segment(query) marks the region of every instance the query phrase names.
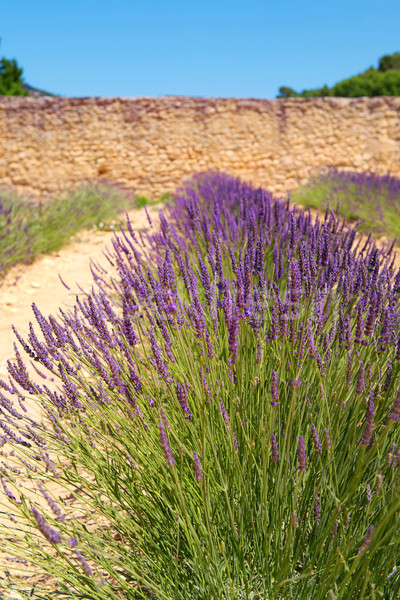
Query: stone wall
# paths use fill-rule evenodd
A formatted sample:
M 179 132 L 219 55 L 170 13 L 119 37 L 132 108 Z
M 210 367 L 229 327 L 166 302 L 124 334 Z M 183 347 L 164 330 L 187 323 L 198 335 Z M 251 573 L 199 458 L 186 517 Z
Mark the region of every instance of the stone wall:
M 339 98 L 254 100 L 250 99 L 217 99 L 182 97 L 144 98 L 34 98 L 0 97 L 0 185 L 12 186 L 20 192 L 44 196 L 76 186 L 86 180 L 105 180 L 153 197 L 172 190 L 192 173 L 207 170 L 219 170 L 254 182 L 277 194 L 284 194 L 297 187 L 325 167 L 332 165 L 349 169 L 400 175 L 400 98 L 388 97 L 347 99 Z

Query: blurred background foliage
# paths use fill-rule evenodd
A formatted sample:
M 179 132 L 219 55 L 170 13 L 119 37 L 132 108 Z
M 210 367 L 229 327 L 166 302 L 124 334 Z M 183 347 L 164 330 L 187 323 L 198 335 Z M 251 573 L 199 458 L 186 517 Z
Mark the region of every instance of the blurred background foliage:
M 312 90 L 305 90 L 298 92 L 289 87 L 285 86 L 280 87 L 278 97 L 288 98 L 293 97 L 301 97 L 305 98 L 318 97 L 353 97 L 396 96 L 400 95 L 400 52 L 384 56 L 379 59 L 378 69 L 371 67 L 362 73 L 344 80 L 337 83 L 331 88 L 326 85 L 320 88 Z

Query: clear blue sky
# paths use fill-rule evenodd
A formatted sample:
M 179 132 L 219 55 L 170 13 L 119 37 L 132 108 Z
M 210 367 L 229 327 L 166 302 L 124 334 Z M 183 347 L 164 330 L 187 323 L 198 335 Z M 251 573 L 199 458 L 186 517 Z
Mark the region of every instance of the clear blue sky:
M 299 91 L 332 84 L 376 65 L 379 57 L 400 50 L 400 0 L 394 0 L 243 0 L 95 0 L 11 0 L 2 3 L 0 26 L 0 56 L 16 59 L 23 68 L 26 83 L 64 96 L 124 96 L 129 97 L 171 95 L 271 98 L 276 96 L 281 85 L 287 85 Z

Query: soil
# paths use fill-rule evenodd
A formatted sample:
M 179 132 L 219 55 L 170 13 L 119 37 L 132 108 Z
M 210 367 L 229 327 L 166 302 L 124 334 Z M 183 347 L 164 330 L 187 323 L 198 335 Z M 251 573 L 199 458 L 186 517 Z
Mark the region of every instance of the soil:
M 96 229 L 82 232 L 72 240 L 68 246 L 57 252 L 40 257 L 31 264 L 17 266 L 9 271 L 0 289 L 0 378 L 7 376 L 7 359 L 14 357 L 13 344 L 17 341 L 10 325 L 13 324 L 23 337 L 27 337 L 30 321 L 36 323 L 32 310 L 32 303 L 36 304 L 45 316 L 57 313 L 59 306 L 65 310 L 72 307 L 77 294 L 81 294 L 82 290 L 89 291 L 93 282 L 90 266 L 91 259 L 109 269 L 110 265 L 104 254 L 105 248 L 111 248 L 113 232 Z M 137 209 L 128 213 L 133 226 L 137 231 L 149 225 L 144 209 Z M 61 282 L 59 274 L 70 289 L 68 291 Z M 158 207 L 153 205 L 148 212 L 158 211 Z

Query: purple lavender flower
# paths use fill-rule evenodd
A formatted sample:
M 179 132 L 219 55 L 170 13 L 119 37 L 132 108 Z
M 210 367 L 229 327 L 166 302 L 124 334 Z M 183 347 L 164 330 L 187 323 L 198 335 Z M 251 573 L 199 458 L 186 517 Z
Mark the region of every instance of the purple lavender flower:
M 366 320 L 365 329 L 364 329 L 366 337 L 367 336 L 371 336 L 374 330 L 374 327 L 377 314 L 378 310 L 377 302 L 373 301 L 370 305 L 369 311 Z
M 176 386 L 176 392 L 179 403 L 185 415 L 185 419 L 189 421 L 193 420 L 193 416 L 190 411 L 188 403 L 188 395 L 187 390 L 185 386 L 178 382 Z
M 221 398 L 219 399 L 220 411 L 220 412 L 227 427 L 230 427 L 230 419 L 225 407 L 225 406 Z
M 307 468 L 307 459 L 305 447 L 305 444 L 303 436 L 299 436 L 298 449 L 298 454 L 299 470 L 304 472 Z
M 208 384 L 206 376 L 201 366 L 199 369 L 200 376 L 202 380 L 202 385 L 206 396 L 206 400 L 207 402 L 211 402 L 212 398 L 212 394 Z
M 368 529 L 367 533 L 363 540 L 358 552 L 359 555 L 363 555 L 368 549 L 371 543 L 374 530 L 374 527 L 371 525 Z
M 357 380 L 356 389 L 356 394 L 362 394 L 364 388 L 365 372 L 365 368 L 364 364 L 361 360 L 360 363 L 360 368 Z
M 41 457 L 46 466 L 46 472 L 51 472 L 55 478 L 59 478 L 59 473 L 57 472 L 55 467 L 51 460 L 50 459 L 48 454 L 44 452 L 42 452 Z
M 43 517 L 40 513 L 35 506 L 31 506 L 31 511 L 36 522 L 39 530 L 48 541 L 53 544 L 57 544 L 61 543 L 62 539 L 60 532 L 48 525 Z
M 368 401 L 367 405 L 366 416 L 366 423 L 363 436 L 361 442 L 363 446 L 368 446 L 371 440 L 372 436 L 373 428 L 373 424 L 375 412 L 375 407 L 373 401 L 372 394 Z
M 19 504 L 21 502 L 17 501 L 17 500 L 15 496 L 10 489 L 9 489 L 4 480 L 3 477 L 0 476 L 0 480 L 5 494 L 10 500 Z M 6 473 L 5 469 L 2 469 L 4 473 Z
M 160 438 L 161 444 L 163 448 L 165 457 L 168 463 L 171 468 L 175 465 L 175 460 L 169 443 L 168 440 L 165 429 L 162 421 L 160 421 L 159 424 Z
M 388 388 L 389 388 L 392 376 L 392 363 L 391 359 L 388 359 L 387 369 L 386 374 L 385 381 L 382 388 L 384 392 L 387 392 Z
M 276 438 L 274 434 L 272 434 L 271 437 L 271 453 L 272 459 L 274 462 L 278 462 L 279 460 L 279 456 L 277 443 Z
M 390 415 L 390 419 L 395 422 L 398 422 L 400 418 L 400 389 L 397 394 L 394 402 L 393 409 L 392 413 Z
M 194 465 L 194 469 L 197 482 L 200 484 L 203 478 L 203 474 L 201 466 L 200 460 L 197 453 L 193 451 Z
M 87 577 L 92 577 L 93 573 L 92 569 L 89 564 L 85 558 L 79 550 L 75 549 L 74 552 L 76 556 L 77 559 L 81 565 L 84 572 Z
M 238 441 L 236 435 L 232 429 L 232 437 L 234 449 L 237 454 L 238 451 Z
M 229 350 L 232 356 L 232 364 L 236 363 L 239 344 L 238 339 L 239 316 L 236 308 L 234 308 L 230 320 L 228 324 L 228 336 Z
M 151 357 L 151 361 L 158 373 L 160 379 L 164 379 L 169 380 L 170 374 L 167 368 L 166 363 L 162 356 L 160 348 L 158 344 L 155 336 L 154 329 L 150 329 L 148 334 L 152 349 L 153 353 Z
M 295 215 L 294 211 L 291 211 L 290 216 L 290 234 L 289 247 L 292 251 L 295 249 L 297 241 L 297 231 Z
M 165 288 L 174 289 L 175 287 L 175 276 L 171 260 L 171 255 L 170 250 L 167 246 L 164 263 L 161 268 L 160 280 Z
M 355 339 L 355 343 L 360 343 L 361 339 L 363 336 L 363 322 L 362 303 L 357 304 L 357 315 L 356 326 Z
M 48 504 L 50 508 L 57 517 L 57 521 L 61 521 L 65 519 L 66 515 L 57 504 L 44 487 L 40 484 L 38 484 L 38 488 L 42 494 Z
M 290 300 L 293 304 L 297 304 L 301 297 L 301 279 L 299 266 L 296 261 L 292 260 L 290 264 L 290 277 L 289 282 Z
M 311 427 L 312 429 L 312 434 L 314 445 L 315 451 L 317 455 L 322 455 L 322 447 L 321 442 L 316 429 L 315 425 L 312 423 Z
M 171 429 L 171 427 L 169 421 L 166 416 L 163 408 L 161 407 L 160 406 L 160 411 L 161 417 L 163 424 L 167 429 Z
M 279 404 L 278 399 L 279 401 L 278 382 L 278 378 L 277 374 L 275 370 L 273 370 L 272 373 L 271 394 L 272 398 L 271 405 L 275 407 Z

